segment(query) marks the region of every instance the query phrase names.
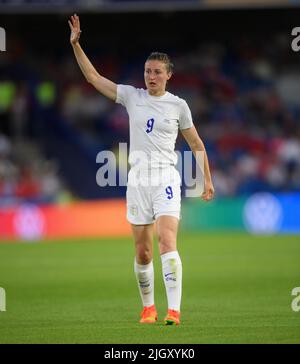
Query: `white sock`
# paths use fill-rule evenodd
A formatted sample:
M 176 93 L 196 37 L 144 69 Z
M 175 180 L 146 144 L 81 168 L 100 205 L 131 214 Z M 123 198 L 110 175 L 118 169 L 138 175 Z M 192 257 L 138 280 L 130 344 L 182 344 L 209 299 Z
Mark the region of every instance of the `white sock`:
M 168 309 L 172 309 L 180 312 L 181 297 L 182 289 L 182 265 L 180 257 L 177 251 L 172 251 L 161 255 L 163 276 L 167 295 Z
M 140 294 L 142 301 L 144 307 L 150 306 L 154 304 L 154 276 L 153 261 L 146 265 L 142 265 L 137 263 L 135 258 L 134 265 L 134 269 L 137 281 Z

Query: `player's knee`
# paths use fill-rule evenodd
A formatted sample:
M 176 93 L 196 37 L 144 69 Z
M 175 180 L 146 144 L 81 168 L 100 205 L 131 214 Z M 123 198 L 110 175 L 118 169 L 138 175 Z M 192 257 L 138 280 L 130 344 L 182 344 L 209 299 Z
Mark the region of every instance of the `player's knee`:
M 167 252 L 172 251 L 176 249 L 176 236 L 172 231 L 168 230 L 164 231 L 163 231 L 158 234 L 158 240 L 161 254 Z
M 139 264 L 149 264 L 152 260 L 152 253 L 150 249 L 146 248 L 140 248 L 138 249 L 137 250 L 137 259 Z

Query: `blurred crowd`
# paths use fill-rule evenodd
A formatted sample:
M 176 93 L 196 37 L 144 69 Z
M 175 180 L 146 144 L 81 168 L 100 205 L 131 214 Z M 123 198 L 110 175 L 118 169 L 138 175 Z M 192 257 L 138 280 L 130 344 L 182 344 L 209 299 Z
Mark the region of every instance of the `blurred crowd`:
M 217 196 L 234 196 L 261 191 L 284 192 L 300 190 L 300 67 L 291 56 L 289 41 L 281 34 L 277 34 L 268 44 L 241 39 L 228 45 L 213 43 L 195 45 L 187 52 L 170 52 L 176 70 L 169 84 L 169 91 L 185 99 L 191 108 L 195 125 L 207 149 Z M 47 151 L 43 150 L 41 131 L 53 127 L 49 124 L 41 126 L 43 115 L 52 115 L 63 134 L 56 134 L 66 144 L 76 141 L 77 148 L 82 148 L 82 154 L 88 152 L 95 165 L 96 152 L 105 149 L 114 150 L 119 142 L 128 142 L 128 118 L 125 110 L 100 95 L 84 79 L 70 49 L 58 58 L 44 57 L 23 59 L 22 54 L 12 56 L 8 53 L 1 58 L 0 99 L 0 204 L 7 204 L 24 199 L 40 202 L 56 202 L 63 198 L 68 190 L 71 194 L 80 198 L 80 192 L 73 189 L 70 178 L 59 155 L 54 153 L 57 144 L 53 141 Z M 138 56 L 136 62 L 127 63 L 112 54 L 93 53 L 90 57 L 96 68 L 115 82 L 143 87 L 143 63 Z M 176 147 L 180 151 L 189 150 L 180 133 Z
M 0 133 L 0 206 L 7 207 L 23 202 L 43 204 L 52 203 L 63 203 L 71 200 L 71 196 L 68 190 L 64 186 L 62 181 L 59 176 L 58 170 L 58 166 L 56 161 L 44 158 L 41 152 L 34 143 L 26 141 L 17 141 L 12 142 L 6 135 Z

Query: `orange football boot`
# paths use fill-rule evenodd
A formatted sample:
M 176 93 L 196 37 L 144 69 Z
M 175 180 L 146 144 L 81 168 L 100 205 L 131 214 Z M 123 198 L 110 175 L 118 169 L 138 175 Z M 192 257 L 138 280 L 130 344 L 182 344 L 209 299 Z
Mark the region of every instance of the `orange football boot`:
M 144 307 L 142 312 L 141 314 L 141 318 L 140 323 L 151 324 L 156 322 L 157 320 L 157 313 L 155 305 L 151 305 L 153 306 Z
M 168 311 L 167 315 L 164 319 L 164 324 L 167 325 L 179 325 L 180 323 L 180 312 L 172 309 L 168 309 Z

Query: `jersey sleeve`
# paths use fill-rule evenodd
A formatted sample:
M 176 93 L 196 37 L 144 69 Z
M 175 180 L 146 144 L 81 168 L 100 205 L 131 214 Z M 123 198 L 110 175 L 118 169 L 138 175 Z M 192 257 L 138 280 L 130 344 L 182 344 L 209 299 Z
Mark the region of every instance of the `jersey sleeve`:
M 190 128 L 193 126 L 193 122 L 191 113 L 190 109 L 185 100 L 181 100 L 179 119 L 179 129 L 181 130 Z
M 117 87 L 117 92 L 116 103 L 118 103 L 124 106 L 125 107 L 127 106 L 130 98 L 136 91 L 136 90 L 133 86 L 118 84 Z

